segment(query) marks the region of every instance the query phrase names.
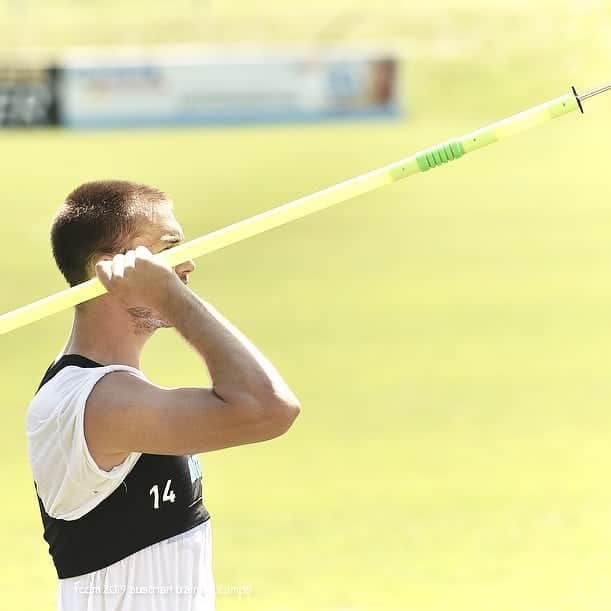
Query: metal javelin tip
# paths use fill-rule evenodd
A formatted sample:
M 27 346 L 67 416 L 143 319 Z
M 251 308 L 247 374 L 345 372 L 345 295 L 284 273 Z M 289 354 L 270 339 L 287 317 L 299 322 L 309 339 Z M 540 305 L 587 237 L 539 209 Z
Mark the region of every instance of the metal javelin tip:
M 596 89 L 581 95 L 578 95 L 577 97 L 579 101 L 583 101 L 600 94 L 605 92 L 611 90 L 611 83 L 609 83 Z

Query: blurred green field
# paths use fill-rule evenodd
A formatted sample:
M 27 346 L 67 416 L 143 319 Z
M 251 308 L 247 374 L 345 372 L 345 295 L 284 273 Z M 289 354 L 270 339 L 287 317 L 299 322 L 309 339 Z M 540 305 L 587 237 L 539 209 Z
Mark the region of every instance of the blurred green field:
M 608 162 L 611 96 L 589 103 L 585 117 L 573 115 L 439 169 L 202 258 L 192 286 L 248 334 L 277 365 L 303 402 L 302 415 L 289 435 L 269 443 L 203 455 L 205 497 L 213 518 L 219 611 L 485 611 L 607 610 L 611 599 L 611 486 L 611 429 L 608 410 L 611 403 L 611 207 Z M 582 90 L 609 79 L 609 49 L 600 46 L 611 26 L 609 3 L 597 3 L 489 3 L 473 0 L 440 8 L 367 8 L 367 3 L 345 3 L 387 27 L 390 42 L 419 24 L 413 56 L 404 63 L 408 117 L 398 122 L 293 127 L 92 132 L 0 131 L 0 199 L 3 205 L 0 311 L 5 311 L 64 287 L 51 259 L 47 235 L 50 218 L 66 192 L 87 179 L 114 177 L 150 182 L 169 192 L 190 238 L 394 160 L 423 147 L 564 93 L 573 82 Z M 0 338 L 4 422 L 0 434 L 3 492 L 0 507 L 0 589 L 3 609 L 53 609 L 56 577 L 43 540 L 24 438 L 24 410 L 45 368 L 62 346 L 71 322 L 68 313 Z M 148 377 L 167 385 L 207 382 L 198 360 L 170 330 L 153 339 L 143 364 Z M 325 8 L 316 0 L 299 20 L 292 20 L 289 4 L 264 3 L 278 11 L 252 21 L 262 29 L 281 20 L 295 40 L 304 40 Z M 237 1 L 231 22 L 224 4 L 211 2 L 222 18 L 247 32 L 252 9 Z M 29 24 L 51 45 L 62 31 L 31 13 Z M 0 30 L 20 18 L 15 3 L 4 2 Z M 146 26 L 125 12 L 137 40 L 148 42 Z M 95 34 L 103 43 L 116 39 L 103 27 Z M 448 35 L 448 49 L 438 48 L 441 26 Z M 65 42 L 82 42 L 75 27 Z M 29 2 L 44 15 L 43 3 Z M 569 47 L 589 39 L 591 46 Z

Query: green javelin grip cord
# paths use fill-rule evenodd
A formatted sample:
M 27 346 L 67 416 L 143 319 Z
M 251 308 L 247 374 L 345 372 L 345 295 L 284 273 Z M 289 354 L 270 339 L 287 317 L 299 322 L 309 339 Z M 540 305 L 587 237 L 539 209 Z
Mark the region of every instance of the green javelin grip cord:
M 463 136 L 429 148 L 386 166 L 340 183 L 326 189 L 272 209 L 180 245 L 156 255 L 173 266 L 198 257 L 344 201 L 418 173 L 426 171 L 459 158 L 470 152 L 579 109 L 583 113 L 582 101 L 611 89 L 611 83 L 579 96 L 573 87 L 572 92 Z M 6 333 L 104 294 L 106 288 L 95 278 L 0 316 L 0 334 Z

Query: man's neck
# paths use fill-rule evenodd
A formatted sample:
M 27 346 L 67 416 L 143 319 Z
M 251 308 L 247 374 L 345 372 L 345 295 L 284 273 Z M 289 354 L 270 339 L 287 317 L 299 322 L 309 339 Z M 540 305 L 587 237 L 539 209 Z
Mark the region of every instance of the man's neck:
M 62 354 L 78 354 L 103 365 L 118 364 L 126 365 L 139 369 L 141 352 L 146 342 L 152 333 L 137 332 L 132 320 L 127 313 L 109 311 L 101 312 L 96 304 L 91 304 L 76 310 L 71 334 Z

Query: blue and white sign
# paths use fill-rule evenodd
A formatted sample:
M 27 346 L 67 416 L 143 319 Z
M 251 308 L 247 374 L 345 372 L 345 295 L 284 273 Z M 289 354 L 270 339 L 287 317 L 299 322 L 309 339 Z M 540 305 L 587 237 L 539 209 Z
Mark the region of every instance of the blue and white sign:
M 170 50 L 140 55 L 110 55 L 103 53 L 73 54 L 65 59 L 59 77 L 60 121 L 68 127 L 109 127 L 198 124 L 262 123 L 368 117 L 396 116 L 399 111 L 397 96 L 397 63 L 390 55 L 381 53 L 295 52 L 258 52 L 249 54 L 226 51 L 207 52 L 201 51 L 178 52 Z

